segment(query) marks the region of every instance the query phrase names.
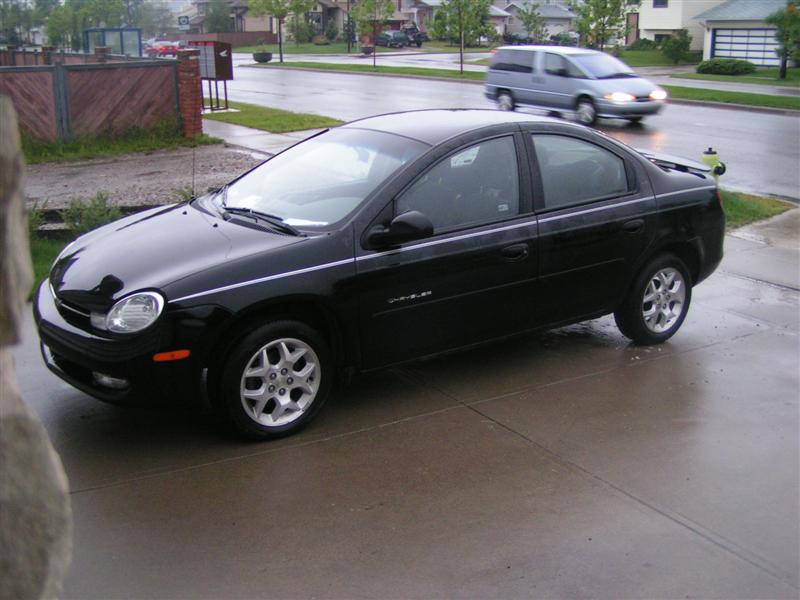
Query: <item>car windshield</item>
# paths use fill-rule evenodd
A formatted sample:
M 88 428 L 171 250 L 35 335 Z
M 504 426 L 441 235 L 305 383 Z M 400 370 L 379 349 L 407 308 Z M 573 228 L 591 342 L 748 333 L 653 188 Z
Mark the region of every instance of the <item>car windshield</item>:
M 224 188 L 224 193 L 219 195 L 217 201 L 224 208 L 250 209 L 255 212 L 273 215 L 289 225 L 302 228 L 323 228 L 344 218 L 383 182 L 403 165 L 419 156 L 429 147 L 425 144 L 406 138 L 380 132 L 348 128 L 331 130 L 295 146 L 277 155 Z
M 634 77 L 636 76 L 629 66 L 617 59 L 606 54 L 599 53 L 593 54 L 576 54 L 572 56 L 573 60 L 592 76 L 598 79 L 604 79 Z

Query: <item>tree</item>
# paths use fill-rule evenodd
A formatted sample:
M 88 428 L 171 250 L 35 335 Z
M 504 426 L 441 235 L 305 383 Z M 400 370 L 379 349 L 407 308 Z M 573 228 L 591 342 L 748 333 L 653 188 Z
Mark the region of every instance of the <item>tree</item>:
M 459 44 L 460 70 L 463 75 L 464 50 L 465 42 L 475 43 L 483 35 L 488 33 L 490 0 L 444 0 L 440 10 L 446 12 L 448 28 L 448 37 L 457 39 Z
M 776 27 L 775 37 L 780 45 L 775 51 L 780 59 L 779 79 L 786 79 L 788 62 L 790 58 L 800 59 L 800 8 L 797 0 L 787 0 L 786 7 L 778 10 L 765 18 L 765 22 Z
M 283 64 L 283 41 L 282 30 L 284 22 L 291 9 L 291 0 L 250 0 L 249 5 L 249 12 L 255 16 L 270 15 L 278 21 L 279 60 Z
M 547 37 L 546 20 L 538 11 L 540 5 L 537 3 L 530 3 L 519 8 L 517 14 L 525 30 L 530 38 L 535 42 L 541 42 Z
M 307 14 L 313 6 L 315 0 L 289 0 L 289 9 L 293 16 L 289 23 L 289 29 L 294 39 L 296 44 L 309 42 L 313 36 L 313 31 L 311 26 L 308 21 Z
M 175 28 L 175 19 L 166 2 L 156 1 L 144 3 L 141 7 L 138 26 L 142 28 L 145 37 L 154 37 L 165 33 Z
M 230 8 L 228 0 L 211 0 L 208 7 L 208 11 L 204 20 L 204 29 L 209 33 L 214 33 L 229 32 L 233 30 L 233 24 L 230 15 Z
M 434 15 L 433 21 L 430 32 L 432 38 L 438 40 L 444 40 L 448 39 L 448 30 L 447 15 L 445 11 L 441 10 L 437 10 Z
M 70 8 L 66 6 L 58 6 L 52 10 L 47 18 L 46 25 L 46 31 L 50 45 L 57 47 L 65 46 L 69 42 L 73 19 Z
M 685 28 L 680 30 L 674 35 L 664 42 L 662 46 L 662 54 L 675 64 L 677 64 L 682 60 L 686 59 L 690 54 L 690 49 L 692 37 Z
M 583 2 L 573 2 L 572 8 L 576 15 L 576 27 L 584 44 L 603 50 L 608 40 L 625 34 L 626 28 L 625 24 L 627 11 L 632 7 L 639 4 L 639 0 L 583 0 Z
M 357 6 L 353 9 L 352 14 L 357 26 L 359 33 L 363 36 L 368 36 L 373 49 L 373 67 L 376 67 L 376 54 L 374 46 L 374 41 L 380 27 L 385 24 L 394 12 L 394 3 L 390 0 L 361 0 Z

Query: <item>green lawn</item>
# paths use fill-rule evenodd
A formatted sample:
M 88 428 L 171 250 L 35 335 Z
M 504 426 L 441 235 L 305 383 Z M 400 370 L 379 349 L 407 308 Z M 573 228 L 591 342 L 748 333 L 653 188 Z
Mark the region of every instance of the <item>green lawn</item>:
M 734 82 L 739 83 L 750 83 L 777 86 L 796 87 L 800 87 L 800 67 L 787 68 L 787 78 L 783 80 L 778 79 L 779 68 L 759 68 L 754 73 L 747 75 L 722 75 L 691 73 L 683 73 L 671 75 L 673 78 L 677 78 L 701 80 Z
M 485 73 L 481 72 L 465 71 L 462 75 L 458 70 L 442 69 L 434 69 L 418 67 L 401 67 L 381 66 L 379 58 L 377 67 L 373 68 L 372 63 L 354 65 L 344 64 L 305 62 L 295 62 L 279 64 L 258 65 L 264 68 L 304 68 L 357 73 L 382 73 L 387 74 L 451 78 L 456 79 L 476 80 L 483 81 Z
M 30 246 L 31 256 L 34 272 L 34 289 L 48 274 L 51 266 L 57 256 L 68 243 L 66 240 L 44 238 L 34 235 L 30 240 Z
M 26 162 L 30 164 L 58 161 L 75 160 L 141 152 L 150 152 L 167 148 L 188 147 L 221 143 L 221 140 L 205 135 L 192 139 L 185 138 L 174 127 L 165 126 L 146 130 L 134 129 L 122 134 L 78 138 L 68 142 L 62 140 L 51 142 L 41 141 L 26 137 L 22 138 L 22 147 Z
M 786 202 L 764 197 L 722 190 L 723 203 L 728 229 L 733 229 L 780 214 L 790 209 L 794 206 Z
M 620 54 L 619 58 L 628 65 L 634 67 L 657 66 L 674 66 L 673 62 L 664 56 L 661 50 L 623 50 Z M 699 58 L 687 61 L 683 61 L 678 64 L 698 64 Z
M 298 113 L 243 103 L 229 101 L 230 107 L 241 111 L 234 113 L 205 113 L 203 118 L 249 127 L 274 133 L 279 133 L 336 126 L 343 122 L 329 117 L 303 113 Z
M 750 93 L 680 87 L 668 85 L 662 87 L 667 90 L 671 98 L 680 99 L 727 103 L 793 110 L 800 110 L 800 97 L 784 96 L 774 96 L 763 94 L 754 94 Z

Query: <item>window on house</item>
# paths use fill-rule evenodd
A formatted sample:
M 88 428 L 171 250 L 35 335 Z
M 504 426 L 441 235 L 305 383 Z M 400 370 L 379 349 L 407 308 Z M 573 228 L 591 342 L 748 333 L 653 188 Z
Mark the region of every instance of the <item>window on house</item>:
M 653 8 L 668 8 L 668 0 L 653 0 Z

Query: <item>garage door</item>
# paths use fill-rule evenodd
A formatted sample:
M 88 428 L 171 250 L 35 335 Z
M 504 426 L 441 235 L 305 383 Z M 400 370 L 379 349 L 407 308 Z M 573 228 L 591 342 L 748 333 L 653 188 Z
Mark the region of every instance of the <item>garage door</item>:
M 712 33 L 712 47 L 711 56 L 717 58 L 733 58 L 747 60 L 755 64 L 763 66 L 779 66 L 780 62 L 775 52 L 778 47 L 775 37 L 775 29 L 762 28 L 758 29 L 714 29 Z

